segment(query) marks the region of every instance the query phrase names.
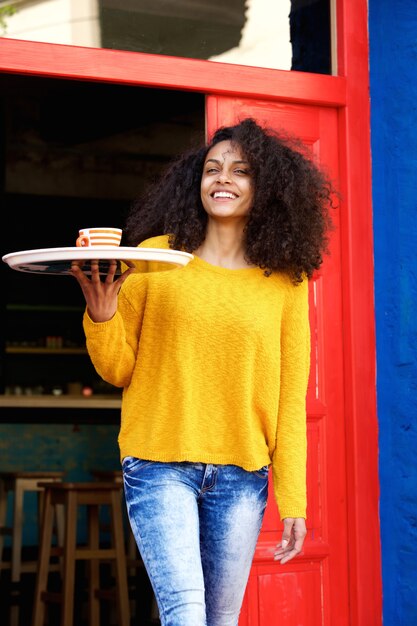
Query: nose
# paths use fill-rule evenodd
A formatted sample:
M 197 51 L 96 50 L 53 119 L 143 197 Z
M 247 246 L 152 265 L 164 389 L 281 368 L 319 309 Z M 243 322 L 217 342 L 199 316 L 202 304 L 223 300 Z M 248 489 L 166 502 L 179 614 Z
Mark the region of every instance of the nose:
M 230 179 L 227 173 L 225 172 L 219 172 L 218 177 L 218 182 L 222 184 L 231 182 L 230 181 Z

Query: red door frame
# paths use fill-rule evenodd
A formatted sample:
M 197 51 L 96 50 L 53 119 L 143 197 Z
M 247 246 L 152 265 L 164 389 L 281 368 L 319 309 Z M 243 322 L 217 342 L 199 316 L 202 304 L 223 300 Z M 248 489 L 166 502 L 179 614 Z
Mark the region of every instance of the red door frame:
M 23 41 L 0 38 L 0 72 L 128 84 L 201 92 L 207 94 L 247 97 L 337 107 L 339 111 L 340 158 L 342 188 L 341 226 L 342 240 L 343 327 L 345 387 L 347 482 L 348 505 L 349 579 L 352 626 L 380 626 L 382 595 L 378 504 L 379 500 L 378 457 L 375 370 L 375 340 L 373 286 L 373 243 L 371 189 L 367 5 L 366 0 L 337 0 L 338 61 L 339 73 L 337 77 L 240 66 L 189 59 Z
M 367 0 L 343 0 L 338 3 L 337 17 L 339 74 L 346 78 L 346 104 L 339 110 L 341 179 L 345 186 L 341 188 L 345 210 L 341 211 L 343 295 L 346 439 L 346 464 L 350 471 L 347 476 L 349 543 L 350 593 L 352 625 L 359 626 L 382 624 L 382 591 L 379 516 L 378 439 L 378 427 L 376 407 L 376 354 L 374 308 L 372 205 L 371 186 L 368 20 Z

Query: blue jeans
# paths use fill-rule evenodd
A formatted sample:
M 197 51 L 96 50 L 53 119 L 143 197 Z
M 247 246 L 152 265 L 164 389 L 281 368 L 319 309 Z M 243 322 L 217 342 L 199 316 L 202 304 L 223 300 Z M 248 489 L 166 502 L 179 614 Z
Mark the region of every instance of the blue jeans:
M 249 473 L 238 466 L 181 462 L 177 463 L 162 463 L 127 457 L 122 462 L 126 503 L 131 526 L 157 600 L 162 626 L 236 626 L 266 505 L 268 486 L 268 467 Z

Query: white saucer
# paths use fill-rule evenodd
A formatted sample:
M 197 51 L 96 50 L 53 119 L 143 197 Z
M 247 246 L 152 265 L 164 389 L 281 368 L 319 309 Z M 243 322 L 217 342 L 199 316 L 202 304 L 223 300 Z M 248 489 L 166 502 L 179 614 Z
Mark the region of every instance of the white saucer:
M 99 260 L 100 275 L 107 273 L 110 260 L 125 261 L 147 261 L 172 264 L 174 266 L 185 266 L 194 256 L 189 253 L 171 249 L 106 246 L 95 246 L 90 248 L 78 247 L 48 248 L 15 252 L 4 255 L 1 259 L 15 270 L 28 273 L 62 275 L 70 275 L 71 262 L 76 261 L 83 261 L 82 270 L 88 275 L 90 271 L 90 261 Z M 122 273 L 119 262 L 116 274 Z

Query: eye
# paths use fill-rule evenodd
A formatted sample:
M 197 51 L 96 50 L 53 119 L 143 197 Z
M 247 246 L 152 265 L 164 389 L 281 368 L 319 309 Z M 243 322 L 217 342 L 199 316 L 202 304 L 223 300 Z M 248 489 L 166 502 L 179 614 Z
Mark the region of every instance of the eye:
M 215 173 L 219 170 L 218 169 L 214 167 L 210 167 L 206 169 L 206 173 L 209 174 Z
M 240 175 L 248 175 L 249 173 L 249 171 L 245 169 L 244 169 L 239 168 L 235 170 L 235 174 L 236 173 Z

